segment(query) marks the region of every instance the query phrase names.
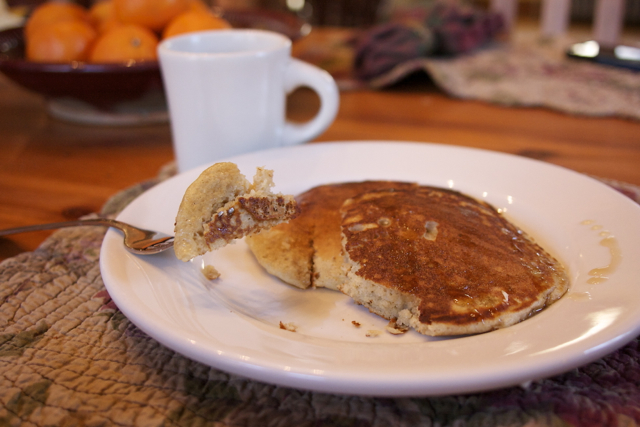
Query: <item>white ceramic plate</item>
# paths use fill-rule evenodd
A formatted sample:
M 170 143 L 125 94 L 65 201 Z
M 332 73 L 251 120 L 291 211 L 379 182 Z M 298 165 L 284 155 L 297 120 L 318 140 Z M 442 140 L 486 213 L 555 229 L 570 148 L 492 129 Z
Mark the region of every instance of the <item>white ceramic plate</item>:
M 219 369 L 269 383 L 326 392 L 386 396 L 434 395 L 477 391 L 523 383 L 566 371 L 594 360 L 622 346 L 640 333 L 640 208 L 630 200 L 597 181 L 565 169 L 537 161 L 486 151 L 423 143 L 352 142 L 316 144 L 259 152 L 232 159 L 250 180 L 259 165 L 275 170 L 276 191 L 296 194 L 320 184 L 371 179 L 403 180 L 456 189 L 494 204 L 566 265 L 572 282 L 569 293 L 557 303 L 521 324 L 481 335 L 434 339 L 412 332 L 398 337 L 385 332 L 376 337 L 366 337 L 368 331 L 383 331 L 386 321 L 353 304 L 349 298 L 332 290 L 297 290 L 264 273 L 242 241 L 187 264 L 176 260 L 173 251 L 145 258 L 125 252 L 119 232 L 109 230 L 101 250 L 101 270 L 107 289 L 122 312 L 141 329 L 165 345 L 186 356 Z M 186 172 L 149 190 L 124 210 L 118 219 L 171 234 L 177 209 L 185 189 L 203 168 Z M 209 283 L 200 272 L 201 262 L 214 264 L 223 276 Z M 592 269 L 608 267 L 615 261 L 599 284 L 589 284 Z M 280 322 L 297 326 L 297 332 L 280 329 Z M 600 243 L 608 237 L 611 248 Z

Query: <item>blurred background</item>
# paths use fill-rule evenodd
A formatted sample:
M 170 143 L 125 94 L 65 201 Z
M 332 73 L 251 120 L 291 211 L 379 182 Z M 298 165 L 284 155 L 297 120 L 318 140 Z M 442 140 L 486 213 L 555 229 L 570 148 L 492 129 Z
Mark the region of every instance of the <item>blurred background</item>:
M 293 12 L 312 24 L 336 26 L 365 26 L 384 19 L 386 13 L 395 8 L 404 8 L 430 4 L 432 0 L 209 0 L 210 5 L 225 8 L 249 8 L 256 7 Z M 571 23 L 578 25 L 592 23 L 596 0 L 571 0 Z M 542 0 L 518 0 L 517 14 L 519 20 L 537 22 L 540 18 Z M 626 0 L 624 18 L 625 27 L 634 27 L 640 26 L 640 0 Z M 32 6 L 43 2 L 41 0 L 5 0 L 10 7 L 23 6 Z M 488 8 L 492 0 L 465 0 L 469 4 L 482 8 Z M 77 2 L 86 6 L 92 4 L 93 0 L 77 0 Z
M 223 7 L 260 7 L 292 11 L 312 24 L 336 26 L 358 26 L 369 25 L 383 19 L 389 11 L 398 8 L 414 7 L 431 3 L 430 0 L 268 0 L 214 0 L 213 4 Z M 578 25 L 590 25 L 593 20 L 596 0 L 571 0 L 571 23 Z M 518 20 L 536 22 L 540 20 L 542 0 L 519 0 L 517 8 Z M 640 26 L 640 0 L 626 0 L 626 5 L 624 19 L 625 26 Z M 467 0 L 468 3 L 488 10 L 491 0 Z

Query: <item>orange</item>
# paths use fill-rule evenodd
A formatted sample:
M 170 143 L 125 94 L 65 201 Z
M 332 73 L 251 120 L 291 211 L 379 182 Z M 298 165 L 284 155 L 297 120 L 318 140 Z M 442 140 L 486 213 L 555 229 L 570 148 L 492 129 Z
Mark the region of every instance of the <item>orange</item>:
M 89 10 L 89 15 L 92 24 L 99 32 L 103 32 L 107 29 L 112 27 L 118 22 L 115 15 L 114 4 L 112 0 L 102 0 L 93 4 Z
M 201 0 L 189 0 L 188 3 L 188 10 L 206 12 L 211 12 L 211 9 Z
M 97 38 L 89 57 L 90 62 L 104 62 L 109 63 L 135 61 L 153 60 L 157 59 L 156 49 L 158 44 L 158 38 L 153 32 L 146 28 L 138 25 L 128 24 L 122 24 L 106 31 Z
M 163 38 L 166 38 L 189 32 L 220 29 L 231 28 L 230 24 L 225 20 L 216 16 L 212 13 L 206 12 L 189 10 L 178 15 L 168 24 L 163 32 Z
M 25 24 L 25 34 L 27 38 L 38 28 L 52 23 L 71 20 L 77 20 L 89 22 L 89 18 L 88 11 L 82 7 L 74 3 L 59 1 L 50 1 L 42 4 L 35 8 Z
M 115 13 L 118 20 L 123 23 L 141 25 L 158 32 L 162 30 L 167 25 L 169 21 L 189 7 L 189 0 L 114 0 Z
M 43 62 L 60 62 L 83 61 L 87 59 L 91 47 L 97 36 L 97 32 L 87 22 L 70 20 L 41 26 L 35 29 L 27 40 L 26 47 L 26 58 L 32 61 Z

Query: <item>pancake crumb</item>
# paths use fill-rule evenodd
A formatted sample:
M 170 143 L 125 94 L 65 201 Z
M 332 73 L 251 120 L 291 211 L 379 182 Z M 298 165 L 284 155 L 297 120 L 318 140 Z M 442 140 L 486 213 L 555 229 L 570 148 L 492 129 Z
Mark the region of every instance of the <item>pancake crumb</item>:
M 400 326 L 397 323 L 397 319 L 391 319 L 389 322 L 385 327 L 386 331 L 394 335 L 401 335 L 405 333 L 409 330 L 409 328 Z
M 286 323 L 282 323 L 284 322 L 280 321 L 279 324 L 280 329 L 286 330 L 292 332 L 296 332 L 297 330 L 297 326 L 292 322 Z
M 356 327 L 358 328 L 362 325 L 360 323 L 354 320 L 355 321 L 350 322 Z
M 368 330 L 365 336 L 368 337 L 376 337 L 380 336 L 382 332 L 378 330 Z
M 220 277 L 220 274 L 214 266 L 210 265 L 206 265 L 202 268 L 202 272 L 207 279 L 210 280 L 214 280 Z

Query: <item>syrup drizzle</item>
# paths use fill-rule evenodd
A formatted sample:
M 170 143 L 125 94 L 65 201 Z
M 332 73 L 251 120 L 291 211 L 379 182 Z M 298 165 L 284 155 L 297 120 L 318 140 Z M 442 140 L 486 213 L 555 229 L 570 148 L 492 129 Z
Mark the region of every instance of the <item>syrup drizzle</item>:
M 610 257 L 610 261 L 608 265 L 602 267 L 594 268 L 587 273 L 592 277 L 587 280 L 587 284 L 600 284 L 608 280 L 609 276 L 616 271 L 620 264 L 622 259 L 622 254 L 617 238 L 607 231 L 601 231 L 598 235 L 603 239 L 598 243 L 609 250 Z M 580 223 L 583 225 L 591 225 L 591 229 L 595 231 L 601 230 L 603 227 L 600 225 L 593 225 L 595 221 L 591 220 L 587 220 Z

